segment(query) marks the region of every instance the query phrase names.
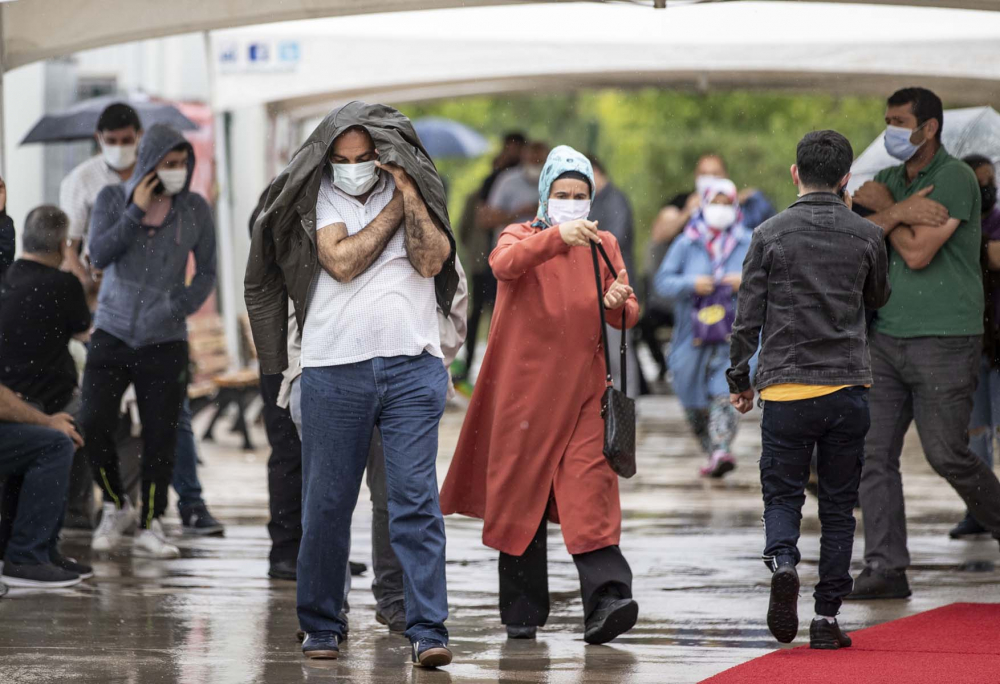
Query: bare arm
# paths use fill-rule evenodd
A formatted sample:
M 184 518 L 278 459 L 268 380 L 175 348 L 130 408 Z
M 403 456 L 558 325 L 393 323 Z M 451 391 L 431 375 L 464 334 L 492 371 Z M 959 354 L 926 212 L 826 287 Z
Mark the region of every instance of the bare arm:
M 403 199 L 404 233 L 404 242 L 407 255 L 411 264 L 420 275 L 426 278 L 434 277 L 440 272 L 451 253 L 451 244 L 440 221 L 431 214 L 416 185 L 402 167 L 391 164 L 379 165 L 379 167 L 392 174 Z
M 1000 271 L 1000 241 L 990 240 L 987 244 L 987 250 L 988 268 L 992 271 Z
M 689 208 L 679 209 L 673 206 L 667 206 L 660 211 L 655 219 L 651 229 L 651 237 L 654 242 L 658 243 L 669 242 L 681 232 L 690 220 L 692 212 Z
M 318 256 L 321 265 L 328 274 L 340 283 L 349 282 L 365 271 L 381 254 L 398 228 L 403 215 L 404 204 L 402 195 L 397 190 L 386 207 L 366 226 L 355 235 L 349 235 L 345 223 L 336 223 L 321 227 L 317 231 Z
M 0 385 L 0 421 L 42 426 L 61 432 L 73 440 L 78 448 L 83 446 L 83 441 L 76 429 L 71 417 L 65 413 L 58 413 L 51 416 L 35 409 L 21 399 L 7 387 Z
M 92 283 L 89 272 L 89 270 L 80 257 L 79 252 L 81 243 L 81 239 L 71 239 L 65 254 L 63 265 L 63 269 L 77 276 L 77 277 L 85 287 Z
M 913 270 L 920 270 L 927 267 L 940 249 L 954 233 L 960 223 L 959 219 L 950 219 L 942 226 L 921 225 L 911 226 L 905 226 L 901 229 L 893 231 L 889 236 L 889 240 L 896 252 L 900 254 L 909 268 Z

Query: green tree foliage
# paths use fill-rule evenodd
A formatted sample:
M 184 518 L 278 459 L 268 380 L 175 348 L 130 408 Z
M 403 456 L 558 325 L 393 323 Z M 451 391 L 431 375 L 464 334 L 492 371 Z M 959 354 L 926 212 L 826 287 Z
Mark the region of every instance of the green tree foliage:
M 832 128 L 846 135 L 859 155 L 883 128 L 884 101 L 880 98 L 777 94 L 736 91 L 701 95 L 649 88 L 640 90 L 586 90 L 568 94 L 471 97 L 401 107 L 409 117 L 441 116 L 465 123 L 492 139 L 498 145 L 504 132 L 519 129 L 531 137 L 596 153 L 607 167 L 612 178 L 629 196 L 635 209 L 638 265 L 644 263 L 642 256 L 652 220 L 660 208 L 676 194 L 693 189 L 693 166 L 700 155 L 714 151 L 724 156 L 733 180 L 741 187 L 759 187 L 780 210 L 794 200 L 796 192 L 788 174 L 798 140 L 810 130 Z M 476 160 L 441 160 L 438 167 L 450 186 L 449 209 L 456 222 L 464 202 L 490 171 L 490 155 Z

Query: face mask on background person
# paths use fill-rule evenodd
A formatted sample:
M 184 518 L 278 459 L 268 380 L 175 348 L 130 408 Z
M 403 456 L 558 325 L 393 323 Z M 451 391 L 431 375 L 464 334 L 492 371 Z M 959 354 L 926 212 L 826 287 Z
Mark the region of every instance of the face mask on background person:
M 905 162 L 912 158 L 919 149 L 926 141 L 926 139 L 917 144 L 910 142 L 910 138 L 916 131 L 921 129 L 924 124 L 922 124 L 915 129 L 911 129 L 894 126 L 887 126 L 884 136 L 884 142 L 885 148 L 889 155 L 900 161 Z
M 174 195 L 180 192 L 184 188 L 187 178 L 187 168 L 181 169 L 165 169 L 157 171 L 157 176 L 163 186 L 163 194 L 168 195 Z
M 591 200 L 550 199 L 548 202 L 548 214 L 554 225 L 558 225 L 567 222 L 580 219 L 585 219 L 589 216 L 591 208 Z
M 736 220 L 736 208 L 734 205 L 714 204 L 710 204 L 702 208 L 702 214 L 706 224 L 710 227 L 716 230 L 724 230 L 732 226 Z
M 532 182 L 537 182 L 541 175 L 544 166 L 540 164 L 525 164 L 523 167 L 523 171 L 527 179 Z
M 136 158 L 137 144 L 123 145 L 108 145 L 101 141 L 101 146 L 102 156 L 106 164 L 111 168 L 117 171 L 122 171 L 127 169 L 134 165 Z
M 333 182 L 336 187 L 348 194 L 354 196 L 362 195 L 369 190 L 376 184 L 378 177 L 374 161 L 355 164 L 331 164 L 333 171 Z
M 996 184 L 991 183 L 991 184 L 980 187 L 982 200 L 982 213 L 986 214 L 992 211 L 996 205 L 998 190 Z

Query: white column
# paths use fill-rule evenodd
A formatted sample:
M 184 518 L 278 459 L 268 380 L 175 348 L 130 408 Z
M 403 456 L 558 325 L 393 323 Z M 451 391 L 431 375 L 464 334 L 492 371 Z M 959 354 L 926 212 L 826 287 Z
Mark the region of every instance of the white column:
M 233 248 L 235 239 L 232 207 L 228 121 L 230 113 L 222 112 L 215 115 L 214 122 L 215 157 L 218 192 L 216 203 L 216 221 L 218 274 L 217 279 L 220 287 L 221 301 L 221 312 L 226 338 L 228 354 L 233 364 L 240 364 L 240 332 L 237 318 L 239 309 L 236 299 L 235 277 L 237 277 L 234 263 Z

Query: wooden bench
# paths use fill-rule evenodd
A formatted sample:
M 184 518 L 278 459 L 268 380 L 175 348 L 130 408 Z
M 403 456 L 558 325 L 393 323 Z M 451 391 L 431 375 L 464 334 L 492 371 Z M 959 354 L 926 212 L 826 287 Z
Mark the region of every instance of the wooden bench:
M 195 367 L 189 393 L 193 413 L 209 405 L 215 405 L 215 412 L 201 439 L 212 441 L 215 425 L 229 406 L 234 405 L 238 411 L 231 431 L 242 433 L 244 449 L 251 450 L 255 447 L 250 438 L 246 412 L 247 407 L 259 391 L 259 376 L 256 368 L 248 367 L 231 370 L 232 364 L 227 349 L 224 327 L 221 318 L 215 314 L 189 319 L 189 340 L 190 354 Z M 245 315 L 240 318 L 242 341 L 249 358 L 256 359 L 255 349 L 249 339 L 249 320 Z

